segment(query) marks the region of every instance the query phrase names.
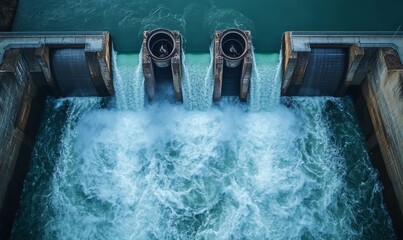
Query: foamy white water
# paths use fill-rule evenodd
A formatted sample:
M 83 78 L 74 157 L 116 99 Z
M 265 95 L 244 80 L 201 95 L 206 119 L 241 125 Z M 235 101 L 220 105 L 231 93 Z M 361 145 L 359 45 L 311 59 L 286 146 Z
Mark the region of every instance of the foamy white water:
M 206 110 L 210 108 L 212 104 L 213 92 L 214 81 L 213 76 L 213 66 L 212 55 L 213 53 L 211 49 L 209 54 L 204 53 L 196 54 L 188 54 L 184 55 L 185 60 L 183 66 L 184 70 L 183 85 L 183 100 L 185 107 L 189 110 Z
M 254 54 L 253 59 L 253 67 L 250 88 L 249 104 L 252 111 L 269 111 L 278 106 L 280 102 L 281 86 L 281 56 L 278 54 Z
M 212 107 L 201 96 L 209 91 L 205 89 L 189 105 L 173 104 L 163 101 L 147 106 L 142 112 L 116 109 L 102 109 L 102 99 L 78 98 L 63 100 L 49 100 L 44 123 L 36 145 L 31 169 L 26 180 L 22 202 L 13 231 L 14 238 L 77 239 L 342 239 L 394 238 L 390 220 L 384 208 L 377 173 L 371 166 L 354 114 L 351 100 L 341 98 L 283 98 L 288 107 L 279 104 L 269 111 L 249 111 L 247 106 L 226 98 L 218 105 Z M 188 81 L 184 81 L 184 98 L 192 98 L 186 93 L 195 93 L 192 83 L 199 82 L 201 88 L 208 88 L 207 81 L 196 81 L 208 71 L 207 55 L 186 55 Z M 270 104 L 264 93 L 254 92 L 250 104 Z M 275 70 L 270 63 L 270 74 Z M 194 109 L 205 111 L 188 111 Z
M 145 102 L 144 79 L 142 69 L 141 59 L 142 55 L 142 51 L 138 54 L 119 54 L 113 50 L 112 58 L 113 68 L 113 76 L 114 86 L 116 98 L 116 103 L 117 109 L 122 110 L 143 110 Z

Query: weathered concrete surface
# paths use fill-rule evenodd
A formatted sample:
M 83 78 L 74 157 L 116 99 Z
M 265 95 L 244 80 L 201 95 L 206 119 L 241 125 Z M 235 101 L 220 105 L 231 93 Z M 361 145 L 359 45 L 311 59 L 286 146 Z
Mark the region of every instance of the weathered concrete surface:
M 74 48 L 75 49 L 81 49 L 85 54 L 85 63 L 88 67 L 89 80 L 97 91 L 87 96 L 109 96 L 114 95 L 114 90 L 112 81 L 110 61 L 110 54 L 111 44 L 109 32 L 95 32 L 77 33 L 77 35 L 56 32 L 54 33 L 46 33 L 48 32 L 36 33 L 12 32 L 10 33 L 0 33 L 0 63 L 5 53 L 12 49 L 35 49 L 35 54 L 31 54 L 28 63 L 30 65 L 35 65 L 39 66 L 53 95 L 58 96 L 85 96 L 80 94 L 80 91 L 61 91 L 61 84 L 57 84 L 58 79 L 52 71 L 52 66 L 49 55 L 51 50 Z
M 240 61 L 241 65 L 233 68 L 241 68 L 240 75 L 235 77 L 238 79 L 236 79 L 239 84 L 239 91 L 238 95 L 241 101 L 246 101 L 249 94 L 250 83 L 252 72 L 253 59 L 252 52 L 252 41 L 251 32 L 247 30 L 229 29 L 225 30 L 217 31 L 216 30 L 213 41 L 214 46 L 213 53 L 213 68 L 214 80 L 213 101 L 219 101 L 223 94 L 223 87 L 226 87 L 224 82 L 226 77 L 226 71 L 231 71 L 232 69 L 225 66 L 226 65 L 233 60 L 226 57 L 223 52 L 221 44 L 223 36 L 227 31 L 231 31 L 239 34 L 244 37 L 245 43 L 245 53 L 242 57 Z
M 49 47 L 45 46 L 40 47 L 35 50 L 35 60 L 29 61 L 32 62 L 36 62 L 39 64 L 40 68 L 37 69 L 36 72 L 42 72 L 46 80 L 47 81 L 41 85 L 43 86 L 47 86 L 50 90 L 50 94 L 54 95 L 55 96 L 61 96 L 62 94 L 54 78 L 53 77 L 51 70 L 49 56 Z
M 83 49 L 84 62 L 88 69 L 90 80 L 96 90 L 96 96 L 109 96 L 114 94 L 111 75 L 110 56 L 111 43 L 109 33 L 93 33 L 80 36 L 67 35 L 59 33 L 52 35 L 43 33 L 34 35 L 23 33 L 0 33 L 0 40 L 0 163 L 0 239 L 7 239 L 11 230 L 15 213 L 18 207 L 24 179 L 27 171 L 37 129 L 39 125 L 45 99 L 47 95 L 61 96 L 61 90 L 53 71 L 49 53 L 53 50 L 69 48 Z
M 115 94 L 114 90 L 112 77 L 111 70 L 111 58 L 112 42 L 110 34 L 108 32 L 104 32 L 103 35 L 103 40 L 104 38 L 103 45 L 103 51 L 96 51 L 96 57 L 100 70 L 99 72 L 101 73 L 104 84 L 107 90 L 107 94 L 111 95 Z
M 19 199 L 22 189 L 22 185 L 27 169 L 34 140 L 41 115 L 41 108 L 43 107 L 45 96 L 44 92 L 40 89 L 31 75 L 27 61 L 21 50 L 16 49 L 7 51 L 5 59 L 0 65 L 0 134 L 2 137 L 0 139 L 0 239 L 7 239 L 12 227 L 15 212 L 18 207 Z
M 18 4 L 18 1 L 16 0 L 2 0 L 0 4 L 0 31 L 11 31 L 12 25 L 17 8 Z
M 403 237 L 403 67 L 402 63 L 403 55 L 403 33 L 330 33 L 286 32 L 283 36 L 282 52 L 283 56 L 282 68 L 283 72 L 282 95 L 300 95 L 300 89 L 306 79 L 311 62 L 309 60 L 314 48 L 341 48 L 348 52 L 348 58 L 343 78 L 334 92 L 334 96 L 343 96 L 348 93 L 353 95 L 359 121 L 363 131 L 373 164 L 381 173 L 380 179 L 385 187 L 383 193 L 388 211 L 392 218 L 395 231 L 399 237 Z M 324 72 L 323 68 L 318 70 Z M 330 60 L 329 64 L 334 64 Z M 317 87 L 321 87 L 319 83 Z
M 109 32 L 68 32 L 70 33 L 62 32 L 9 32 L 5 33 L 0 33 L 0 58 L 1 60 L 5 51 L 12 48 L 38 48 L 44 45 L 53 46 L 62 46 L 64 47 L 81 45 L 84 46 L 84 50 L 87 52 L 103 51 L 104 47 L 109 41 Z
M 214 52 L 213 63 L 214 68 L 213 72 L 214 74 L 214 85 L 213 100 L 218 102 L 221 98 L 222 88 L 222 79 L 224 67 L 224 59 L 221 55 L 219 49 L 219 34 L 218 36 L 216 32 L 213 42 L 214 40 Z
M 283 36 L 282 46 L 283 56 L 283 72 L 282 95 L 300 95 L 304 93 L 300 91 L 305 79 L 311 79 L 306 74 L 307 66 L 311 66 L 309 61 L 312 48 L 334 48 L 347 49 L 348 53 L 348 57 L 346 69 L 344 76 L 339 83 L 334 83 L 336 87 L 330 95 L 337 96 L 343 96 L 348 90 L 349 86 L 360 85 L 362 81 L 371 69 L 378 48 L 389 47 L 395 49 L 399 54 L 400 59 L 403 59 L 403 33 L 399 32 L 395 33 L 391 32 L 286 32 Z M 320 84 L 325 83 L 320 83 L 317 88 L 321 88 Z M 329 79 L 333 76 L 329 74 Z M 319 91 L 317 95 L 322 95 Z
M 291 84 L 295 85 L 300 86 L 302 85 L 302 81 L 305 75 L 305 73 L 308 62 L 310 50 L 297 52 L 292 49 L 291 38 L 291 32 L 286 32 L 283 36 L 282 47 L 283 61 L 282 63 L 283 69 L 282 94 L 285 95 L 288 91 Z
M 13 146 L 12 141 L 13 137 L 19 139 L 15 136 L 19 133 L 14 131 L 14 123 L 17 116 L 19 107 L 22 100 L 22 93 L 28 80 L 27 81 L 28 70 L 26 65 L 19 54 L 18 50 L 9 53 L 6 60 L 0 66 L 0 82 L 1 86 L 0 91 L 0 107 L 1 111 L 0 118 L 0 135 L 2 136 L 0 146 L 0 154 L 1 158 L 0 167 L 0 176 L 2 176 L 0 183 L 0 206 L 2 206 L 9 181 L 10 181 L 13 171 L 9 170 L 14 168 L 14 162 L 10 161 L 18 150 L 19 146 Z
M 374 138 L 369 147 L 373 147 L 379 145 L 388 175 L 390 179 L 400 207 L 400 214 L 403 215 L 403 123 L 403 66 L 394 50 L 388 49 L 380 49 L 376 63 L 373 69 L 368 75 L 366 80 L 361 86 L 362 95 L 364 96 L 375 133 L 376 143 Z
M 153 63 L 151 57 L 143 52 L 142 60 L 142 64 L 143 74 L 145 81 L 145 87 L 147 95 L 149 100 L 151 100 L 154 98 L 155 94 L 155 79 L 154 68 Z
M 340 88 L 338 94 L 339 95 L 344 95 L 347 91 L 347 90 L 352 84 L 357 85 L 361 82 L 361 81 L 354 77 L 359 69 L 361 61 L 362 61 L 364 54 L 364 49 L 360 47 L 357 46 L 357 44 L 352 44 L 349 48 L 349 58 L 347 71 L 344 83 L 343 84 Z
M 397 235 L 398 239 L 402 239 L 403 235 L 403 217 L 401 213 L 398 201 L 391 181 L 386 170 L 385 161 L 382 154 L 375 132 L 368 109 L 366 100 L 363 95 L 360 87 L 356 87 L 352 96 L 353 101 L 356 111 L 356 115 L 361 127 L 362 132 L 365 139 L 368 151 L 372 165 L 378 170 L 379 174 L 379 179 L 383 186 L 382 190 L 383 198 L 386 208 L 392 220 L 392 224 L 396 235 Z M 366 83 L 367 79 L 364 80 Z
M 250 83 L 252 74 L 252 70 L 253 60 L 252 54 L 248 54 L 248 55 L 244 57 L 242 68 L 241 78 L 240 83 L 241 87 L 240 88 L 240 92 L 239 96 L 240 100 L 245 102 L 246 101 L 249 94 Z
M 161 81 L 167 80 L 168 77 L 172 83 L 176 100 L 183 101 L 182 86 L 182 37 L 179 32 L 165 29 L 155 29 L 157 30 L 143 32 L 142 53 L 142 66 L 146 92 L 149 100 L 154 99 L 156 88 L 156 84 Z M 151 39 L 155 34 L 160 34 L 172 40 L 173 48 L 169 56 L 160 58 L 154 55 L 149 47 Z
M 395 49 L 398 53 L 402 62 L 403 60 L 403 41 L 402 43 L 403 32 L 287 32 L 290 36 L 291 40 L 290 42 L 292 50 L 296 52 L 309 52 L 312 46 L 319 45 L 348 46 L 352 44 L 356 44 L 360 47 L 365 48 L 380 48 L 389 47 Z

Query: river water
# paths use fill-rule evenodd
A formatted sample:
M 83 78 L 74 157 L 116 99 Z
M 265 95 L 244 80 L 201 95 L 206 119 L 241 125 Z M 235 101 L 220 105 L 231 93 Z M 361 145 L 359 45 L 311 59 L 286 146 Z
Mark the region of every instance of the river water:
M 357 122 L 351 100 L 347 98 L 315 97 L 280 97 L 279 55 L 261 52 L 278 52 L 282 33 L 289 30 L 319 31 L 394 31 L 402 24 L 401 11 L 403 4 L 402 0 L 391 0 L 387 2 L 358 0 L 354 1 L 292 0 L 283 1 L 199 0 L 89 0 L 85 1 L 71 0 L 20 0 L 12 31 L 76 31 L 103 30 L 110 31 L 114 42 L 113 69 L 116 96 L 112 98 L 84 98 L 48 99 L 40 131 L 36 141 L 12 235 L 14 239 L 389 239 L 395 238 L 389 217 L 385 210 L 377 171 L 372 167 Z M 211 54 L 208 49 L 215 29 L 238 28 L 251 30 L 255 50 L 251 91 L 247 103 L 241 103 L 235 98 L 224 97 L 219 103 L 212 103 L 213 88 Z M 146 102 L 141 66 L 139 62 L 142 31 L 157 28 L 168 28 L 181 31 L 184 41 L 183 104 L 171 101 L 172 90 L 168 89 L 152 103 Z
M 143 31 L 161 27 L 179 30 L 185 38 L 185 51 L 190 52 L 208 52 L 213 33 L 215 29 L 236 28 L 248 29 L 252 31 L 254 46 L 258 52 L 275 52 L 279 50 L 282 33 L 288 31 L 396 31 L 403 22 L 401 12 L 403 8 L 403 1 L 399 0 L 378 1 L 358 0 L 303 0 L 286 0 L 282 1 L 266 0 L 161 0 L 62 0 L 19 0 L 19 6 L 13 27 L 13 31 L 71 31 L 106 30 L 111 32 L 115 45 L 115 49 L 119 52 L 139 52 Z
M 219 103 L 213 104 L 210 54 L 186 54 L 183 85 L 184 104 L 173 102 L 167 97 L 149 103 L 144 100 L 144 86 L 141 74 L 134 74 L 140 67 L 138 54 L 115 54 L 114 82 L 117 96 L 113 98 L 84 98 L 48 99 L 42 125 L 34 149 L 31 166 L 25 182 L 23 195 L 12 235 L 16 239 L 325 239 L 395 239 L 390 219 L 385 210 L 377 171 L 372 167 L 357 122 L 351 100 L 347 98 L 317 97 L 280 97 L 279 54 L 256 54 L 251 93 L 247 103 L 240 103 L 236 98 L 226 97 Z

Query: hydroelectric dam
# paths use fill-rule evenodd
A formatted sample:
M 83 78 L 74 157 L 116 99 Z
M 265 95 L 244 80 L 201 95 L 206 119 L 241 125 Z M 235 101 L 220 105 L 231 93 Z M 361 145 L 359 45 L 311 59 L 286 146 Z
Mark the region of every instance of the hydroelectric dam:
M 258 52 L 255 48 L 255 29 L 233 26 L 214 29 L 204 51 L 187 51 L 190 39 L 179 29 L 151 25 L 139 35 L 131 35 L 134 52 L 117 52 L 113 33 L 106 31 L 10 31 L 13 14 L 2 9 L 8 20 L 0 33 L 0 233 L 0 239 L 281 239 L 401 239 L 403 234 L 403 34 L 399 31 L 287 31 L 277 40 L 281 45 L 279 53 Z M 15 1 L 9 1 L 8 9 L 16 8 Z

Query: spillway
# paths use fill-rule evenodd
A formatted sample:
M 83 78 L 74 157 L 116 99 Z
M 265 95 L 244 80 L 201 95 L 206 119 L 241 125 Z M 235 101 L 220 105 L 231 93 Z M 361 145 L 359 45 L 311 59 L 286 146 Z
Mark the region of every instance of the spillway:
M 97 94 L 96 90 L 91 80 L 90 73 L 88 67 L 85 53 L 83 49 L 77 49 L 68 48 L 64 49 L 57 49 L 51 50 L 49 56 L 52 68 L 52 72 L 54 73 L 56 82 L 58 83 L 62 92 L 63 96 L 81 95 L 84 96 L 96 96 Z
M 144 78 L 142 74 L 142 65 L 140 60 L 142 55 L 142 51 L 138 54 L 119 54 L 114 51 L 113 56 L 114 87 L 116 92 L 115 103 L 116 108 L 120 110 L 131 110 L 136 111 L 144 109 L 145 99 Z
M 183 86 L 184 104 L 186 109 L 191 110 L 197 110 L 204 111 L 210 109 L 212 105 L 213 85 L 213 64 L 212 49 L 210 49 L 210 54 L 206 53 L 192 54 L 188 54 L 184 55 L 184 73 Z
M 184 105 L 162 99 L 144 105 L 144 94 L 135 94 L 130 84 L 143 82 L 143 77 L 125 69 L 135 69 L 138 63 L 126 59 L 138 59 L 138 55 L 113 54 L 119 80 L 115 82 L 116 98 L 85 98 L 48 99 L 42 125 L 34 149 L 30 171 L 26 179 L 21 205 L 13 229 L 12 237 L 87 239 L 234 239 L 343 238 L 394 238 L 391 221 L 384 208 L 378 175 L 371 165 L 357 122 L 351 100 L 347 98 L 319 97 L 279 97 L 280 83 L 276 80 L 279 54 L 256 54 L 254 58 L 258 70 L 251 80 L 251 95 L 248 103 L 241 103 L 237 98 L 225 97 L 219 104 L 212 104 L 213 79 L 208 77 L 212 71 L 209 54 L 185 54 Z M 134 108 L 122 105 L 123 99 L 132 95 Z
M 254 61 L 250 91 L 249 103 L 251 111 L 267 111 L 271 110 L 276 107 L 280 104 L 281 79 L 282 75 L 281 70 L 282 54 L 268 54 L 254 53 Z

